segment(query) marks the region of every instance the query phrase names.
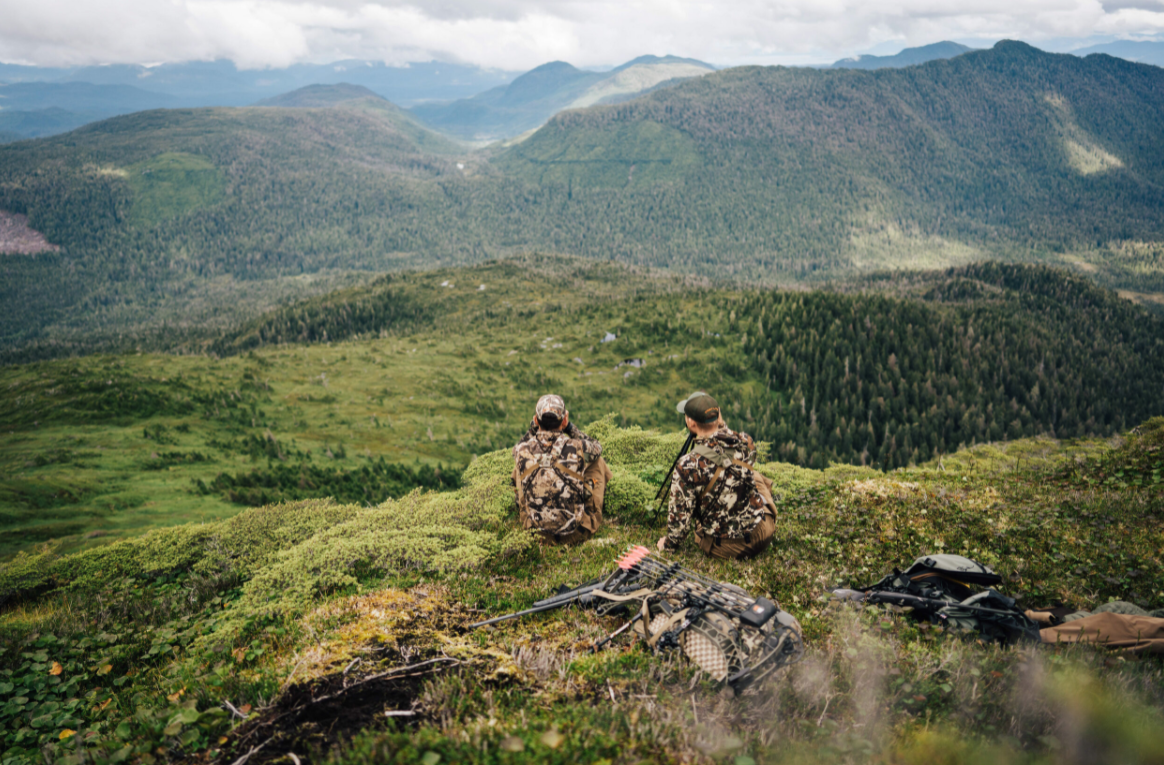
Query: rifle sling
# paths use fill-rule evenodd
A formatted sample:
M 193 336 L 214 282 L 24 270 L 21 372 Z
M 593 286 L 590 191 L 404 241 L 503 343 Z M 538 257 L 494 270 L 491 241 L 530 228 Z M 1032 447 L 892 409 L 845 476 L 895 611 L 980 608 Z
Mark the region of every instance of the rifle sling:
M 711 480 L 699 494 L 699 500 L 701 504 L 703 499 L 717 483 L 729 465 L 719 465 Z M 754 472 L 754 468 L 744 461 L 732 458 L 730 463 Z
M 519 483 L 522 483 L 535 472 L 545 467 L 547 469 L 555 469 L 563 474 L 582 483 L 583 478 L 582 474 L 567 467 L 557 460 L 552 460 L 549 465 L 544 466 L 539 462 L 535 462 L 522 473 L 519 479 Z

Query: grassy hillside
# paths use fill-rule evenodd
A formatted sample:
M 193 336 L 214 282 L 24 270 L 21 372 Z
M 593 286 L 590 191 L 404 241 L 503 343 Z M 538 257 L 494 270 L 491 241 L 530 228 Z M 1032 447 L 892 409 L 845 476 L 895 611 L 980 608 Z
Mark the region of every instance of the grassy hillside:
M 534 400 L 551 389 L 563 395 L 578 419 L 591 420 L 615 411 L 619 423 L 678 430 L 672 403 L 696 389 L 710 388 L 725 406 L 729 421 L 769 444 L 773 459 L 821 469 L 834 462 L 889 468 L 921 464 L 967 445 L 1050 433 L 1065 439 L 1114 434 L 1164 410 L 1158 382 L 1164 374 L 1160 320 L 1078 278 L 1041 268 L 987 266 L 869 283 L 868 291 L 804 293 L 714 289 L 667 276 L 587 260 L 532 258 L 398 276 L 273 312 L 214 344 L 219 357 L 128 354 L 34 363 L 0 369 L 0 526 L 0 556 L 55 538 L 71 549 L 96 546 L 158 526 L 230 517 L 249 505 L 330 496 L 363 504 L 400 496 L 415 487 L 455 486 L 455 474 L 475 456 L 511 445 L 528 424 Z M 661 480 L 661 463 L 648 480 Z
M 656 655 L 625 639 L 597 656 L 588 647 L 622 621 L 583 610 L 558 611 L 486 631 L 466 631 L 472 620 L 527 606 L 562 583 L 575 583 L 605 572 L 625 544 L 650 542 L 660 534 L 638 511 L 651 489 L 639 479 L 679 446 L 679 437 L 618 428 L 608 419 L 587 426 L 604 441 L 616 479 L 607 502 L 608 521 L 595 539 L 578 548 L 539 547 L 517 529 L 505 451 L 482 456 L 465 472 L 459 492 L 414 494 L 373 507 L 314 501 L 251 509 L 228 521 L 180 526 L 71 556 L 47 548 L 0 566 L 1 744 L 7 763 L 89 757 L 148 762 L 166 760 L 275 762 L 293 759 L 347 763 L 387 762 L 828 762 L 879 759 L 895 762 L 1155 762 L 1164 743 L 1164 674 L 1159 660 L 1127 661 L 1082 648 L 992 647 L 879 609 L 851 610 L 827 603 L 827 585 L 865 583 L 934 549 L 966 555 L 992 565 L 1023 604 L 1090 608 L 1112 597 L 1151 607 L 1164 606 L 1160 474 L 1164 419 L 1147 422 L 1117 447 L 1093 445 L 1084 451 L 1045 438 L 964 451 L 944 463 L 885 474 L 862 468 L 806 470 L 775 462 L 762 466 L 778 487 L 779 520 L 775 544 L 753 562 L 709 562 L 689 545 L 673 556 L 685 565 L 776 599 L 803 623 L 808 646 L 804 661 L 735 699 L 674 653 Z
M 813 284 L 883 269 L 950 267 L 990 259 L 1059 263 L 1147 303 L 1160 294 L 1162 226 L 1164 77 L 1160 69 L 1104 57 L 1055 56 L 1015 42 L 909 68 L 872 71 L 742 68 L 718 72 L 615 106 L 568 111 L 516 146 L 469 154 L 380 100 L 343 98 L 334 108 L 151 111 L 100 123 L 61 137 L 0 147 L 0 209 L 24 213 L 61 253 L 2 258 L 0 345 L 26 360 L 77 351 L 171 348 L 187 339 L 203 339 L 284 302 L 366 282 L 370 273 L 474 263 L 500 255 L 536 250 L 581 255 L 754 284 Z

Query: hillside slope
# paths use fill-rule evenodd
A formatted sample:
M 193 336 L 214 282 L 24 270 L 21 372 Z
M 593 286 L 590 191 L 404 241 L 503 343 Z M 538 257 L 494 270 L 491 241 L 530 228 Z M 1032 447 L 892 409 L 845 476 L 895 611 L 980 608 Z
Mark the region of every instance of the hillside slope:
M 993 49 L 907 68 L 871 71 L 739 68 L 716 73 L 623 105 L 564 114 L 496 160 L 508 172 L 540 187 L 559 248 L 596 255 L 601 247 L 633 260 L 729 274 L 783 273 L 799 277 L 877 265 L 950 261 L 996 252 L 1016 257 L 1100 245 L 1115 239 L 1164 239 L 1164 137 L 1156 127 L 1164 116 L 1164 70 L 1103 57 L 1083 58 L 1042 53 L 1021 43 L 1001 43 Z M 610 234 L 600 240 L 591 234 L 595 216 Z
M 590 649 L 629 617 L 575 606 L 474 631 L 472 622 L 522 609 L 558 589 L 607 575 L 628 545 L 650 544 L 661 532 L 643 509 L 654 489 L 642 479 L 667 462 L 682 436 L 615 427 L 610 418 L 583 425 L 600 439 L 616 477 L 607 495 L 605 523 L 594 539 L 578 547 L 540 545 L 518 527 L 507 450 L 484 455 L 465 471 L 461 491 L 419 492 L 372 506 L 316 500 L 254 508 L 226 521 L 178 526 L 72 555 L 50 545 L 0 565 L 0 744 L 10 765 L 81 758 L 274 763 L 308 757 L 344 765 L 398 762 L 516 763 L 636 762 L 835 763 L 838 759 L 913 762 L 984 763 L 1155 763 L 1164 744 L 1164 696 L 1158 660 L 1132 661 L 1091 646 L 999 645 L 898 612 L 829 602 L 831 585 L 865 586 L 921 556 L 939 551 L 971 557 L 993 568 L 1022 609 L 1060 602 L 1085 611 L 1117 598 L 1147 610 L 1162 607 L 1160 475 L 1143 456 L 1164 449 L 1164 418 L 1147 422 L 1118 447 L 1092 447 L 1089 458 L 1049 438 L 963 451 L 950 461 L 887 474 L 853 467 L 811 471 L 776 462 L 757 466 L 774 481 L 778 517 L 773 545 L 752 561 L 709 561 L 691 542 L 660 558 L 771 599 L 799 619 L 807 647 L 804 659 L 735 697 L 676 650 L 648 649 L 630 632 L 599 653 Z
M 470 263 L 532 249 L 580 255 L 756 284 L 812 284 L 881 269 L 950 267 L 991 258 L 1065 264 L 1148 302 L 1164 289 L 1164 70 L 1101 56 L 1049 55 L 1015 42 L 913 67 L 878 71 L 739 68 L 690 79 L 622 104 L 566 111 L 516 146 L 471 154 L 380 100 L 343 98 L 325 109 L 172 110 L 122 117 L 57 138 L 0 147 L 0 209 L 25 214 L 61 253 L 0 260 L 0 345 L 47 356 L 79 348 L 165 347 L 254 316 L 281 301 L 360 282 L 372 272 Z M 577 75 L 553 71 L 515 85 L 514 96 L 536 100 Z
M 946 272 L 889 276 L 851 292 L 727 290 L 586 259 L 534 258 L 398 275 L 275 311 L 212 345 L 220 357 L 131 353 L 0 367 L 0 555 L 52 538 L 83 547 L 156 526 L 229 517 L 245 506 L 321 497 L 376 503 L 418 487 L 449 486 L 449 469 L 517 441 L 540 394 L 562 394 L 576 418 L 590 420 L 617 411 L 617 423 L 679 431 L 673 404 L 695 390 L 709 388 L 723 405 L 728 421 L 769 445 L 771 457 L 803 467 L 823 468 L 835 462 L 888 468 L 921 464 L 969 445 L 1049 434 L 1062 438 L 1104 437 L 1164 411 L 1164 322 L 1080 278 L 1040 267 L 982 265 Z
M 429 200 L 433 179 L 461 174 L 453 158 L 464 150 L 380 98 L 349 99 L 336 108 L 271 108 L 175 110 L 143 112 L 88 126 L 66 136 L 0 148 L 0 209 L 28 215 L 32 226 L 64 249 L 58 256 L 4 257 L 0 317 L 0 343 L 9 347 L 37 339 L 53 326 L 55 340 L 116 335 L 132 327 L 171 334 L 226 327 L 290 296 L 314 294 L 353 282 L 352 269 L 394 270 L 429 249 L 425 227 L 416 223 L 438 200 Z

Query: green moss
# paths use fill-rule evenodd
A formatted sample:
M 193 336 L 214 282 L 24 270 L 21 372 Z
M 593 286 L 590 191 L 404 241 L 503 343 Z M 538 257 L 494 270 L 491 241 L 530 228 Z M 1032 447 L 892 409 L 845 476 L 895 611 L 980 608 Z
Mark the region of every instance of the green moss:
M 612 478 L 606 488 L 604 513 L 623 521 L 635 521 L 642 522 L 651 517 L 657 504 L 654 499 L 659 486 L 647 483 L 637 474 L 621 466 L 611 468 Z
M 534 549 L 534 538 L 512 522 L 513 490 L 491 480 L 481 480 L 458 492 L 436 493 L 416 492 L 373 508 L 364 508 L 275 555 L 245 586 L 235 619 L 227 625 L 225 635 L 215 635 L 215 642 L 244 628 L 246 621 L 260 615 L 286 616 L 299 613 L 317 596 L 359 586 L 361 579 L 410 572 L 441 572 L 478 567 L 488 560 L 520 555 Z

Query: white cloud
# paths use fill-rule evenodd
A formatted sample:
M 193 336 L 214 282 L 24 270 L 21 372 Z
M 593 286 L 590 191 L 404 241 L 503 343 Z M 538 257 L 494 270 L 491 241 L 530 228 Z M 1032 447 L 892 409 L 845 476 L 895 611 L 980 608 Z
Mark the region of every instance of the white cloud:
M 150 62 L 228 58 L 245 68 L 282 67 L 294 62 L 362 58 L 398 63 L 412 60 L 451 59 L 511 70 L 522 70 L 558 58 L 582 66 L 616 64 L 643 53 L 675 53 L 719 64 L 825 62 L 890 40 L 914 46 L 946 39 L 1041 39 L 1103 35 L 1150 37 L 1164 34 L 1164 0 L 968 0 L 955 4 L 939 0 L 736 0 L 732 2 L 701 0 L 445 0 L 422 2 L 394 0 L 51 0 L 0 0 L 0 60 L 52 65 Z

